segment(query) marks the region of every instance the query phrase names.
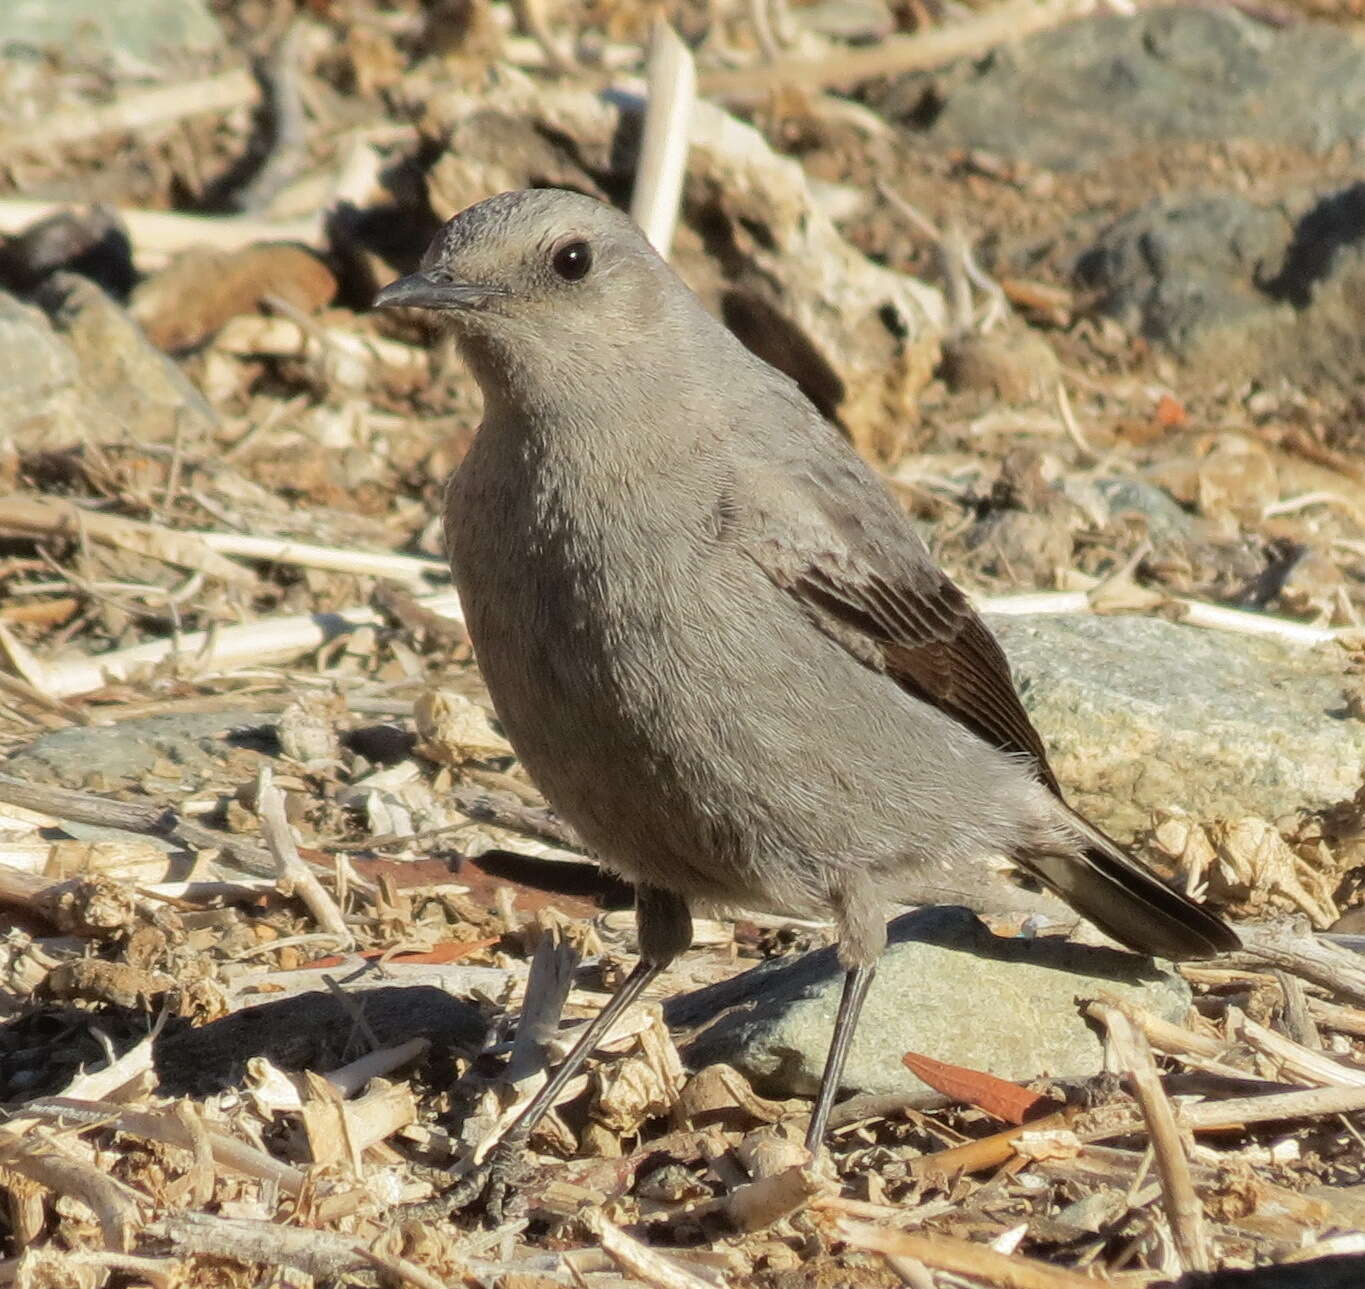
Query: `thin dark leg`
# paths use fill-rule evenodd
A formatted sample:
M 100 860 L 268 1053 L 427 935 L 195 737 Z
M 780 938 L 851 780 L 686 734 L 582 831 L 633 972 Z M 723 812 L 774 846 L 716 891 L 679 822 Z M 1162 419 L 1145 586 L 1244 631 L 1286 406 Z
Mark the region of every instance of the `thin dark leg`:
M 640 960 L 599 1014 L 584 1027 L 582 1034 L 551 1077 L 517 1117 L 481 1165 L 477 1166 L 453 1187 L 430 1200 L 406 1207 L 403 1220 L 434 1221 L 467 1206 L 486 1192 L 486 1209 L 495 1222 L 503 1217 L 510 1185 L 522 1160 L 522 1149 L 533 1128 L 552 1106 L 565 1085 L 572 1079 L 615 1020 L 631 1005 L 665 965 Z
M 611 1026 L 663 969 L 661 964 L 651 963 L 641 959 L 596 1017 L 584 1027 L 582 1034 L 550 1078 L 517 1117 L 504 1136 L 506 1143 L 523 1142 L 538 1122 L 554 1104 L 562 1090 L 578 1071 Z
M 500 1220 L 529 1134 L 616 1020 L 668 964 L 691 944 L 692 926 L 686 901 L 676 895 L 643 885 L 637 888 L 637 919 L 642 957 L 597 1017 L 587 1025 L 567 1056 L 544 1086 L 524 1108 L 487 1159 L 446 1192 L 428 1201 L 406 1207 L 403 1220 L 431 1221 L 467 1206 L 486 1193 L 485 1208 L 490 1219 Z
M 876 972 L 876 964 L 851 968 L 846 972 L 830 1048 L 827 1057 L 816 1102 L 805 1141 L 806 1147 L 814 1158 L 821 1149 L 829 1117 L 840 1083 L 860 1012 Z

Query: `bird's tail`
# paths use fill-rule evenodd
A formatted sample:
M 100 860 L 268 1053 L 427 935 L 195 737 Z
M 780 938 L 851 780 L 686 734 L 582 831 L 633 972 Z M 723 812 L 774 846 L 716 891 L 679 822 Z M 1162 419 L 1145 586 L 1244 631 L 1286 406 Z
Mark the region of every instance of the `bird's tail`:
M 1028 855 L 1018 860 L 1066 902 L 1113 939 L 1138 952 L 1175 960 L 1205 959 L 1242 947 L 1238 936 L 1223 920 L 1165 884 L 1130 858 L 1112 839 L 1073 812 L 1068 821 L 1086 841 L 1083 850 Z

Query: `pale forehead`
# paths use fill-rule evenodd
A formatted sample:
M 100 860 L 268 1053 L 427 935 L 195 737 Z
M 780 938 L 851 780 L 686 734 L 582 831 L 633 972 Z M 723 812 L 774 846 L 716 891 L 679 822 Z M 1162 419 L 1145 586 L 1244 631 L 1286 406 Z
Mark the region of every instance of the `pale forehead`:
M 430 266 L 455 257 L 474 245 L 523 244 L 570 231 L 587 234 L 601 229 L 630 227 L 628 218 L 612 207 L 591 197 L 565 190 L 535 189 L 507 192 L 484 200 L 461 212 L 448 222 L 435 239 L 423 259 L 424 266 Z

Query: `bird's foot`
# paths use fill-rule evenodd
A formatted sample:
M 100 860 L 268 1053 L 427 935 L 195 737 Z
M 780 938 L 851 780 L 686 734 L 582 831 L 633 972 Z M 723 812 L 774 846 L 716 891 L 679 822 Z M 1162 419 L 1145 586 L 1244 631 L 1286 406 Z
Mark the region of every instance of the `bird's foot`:
M 495 1147 L 489 1156 L 448 1189 L 428 1200 L 406 1206 L 398 1213 L 401 1221 L 431 1222 L 448 1218 L 458 1213 L 481 1219 L 486 1226 L 496 1227 L 518 1215 L 515 1211 L 524 1204 L 516 1186 L 524 1163 L 524 1143 L 504 1140 Z

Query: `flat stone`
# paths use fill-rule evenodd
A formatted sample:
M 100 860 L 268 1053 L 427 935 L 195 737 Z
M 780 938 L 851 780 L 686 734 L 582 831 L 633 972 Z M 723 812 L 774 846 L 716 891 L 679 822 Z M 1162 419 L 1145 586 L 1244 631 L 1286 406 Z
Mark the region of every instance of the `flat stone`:
M 92 781 L 103 781 L 111 786 L 139 781 L 163 763 L 174 767 L 189 782 L 222 770 L 227 759 L 237 749 L 254 747 L 261 751 L 273 751 L 275 717 L 247 710 L 212 713 L 169 714 L 117 722 L 111 725 L 73 726 L 46 734 L 0 763 L 5 772 L 17 777 L 78 788 Z
M 1231 10 L 1170 6 L 1129 15 L 1104 15 L 1081 19 L 958 63 L 948 70 L 896 78 L 877 107 L 889 116 L 913 120 L 931 82 L 945 99 L 924 133 L 940 147 L 980 149 L 1055 170 L 1085 170 L 1152 144 L 1247 139 L 1323 152 L 1342 142 L 1354 142 L 1365 130 L 1365 51 L 1327 24 L 1302 22 L 1276 32 Z
M 925 1085 L 901 1064 L 907 1051 L 1021 1082 L 1044 1076 L 1086 1076 L 1100 1071 L 1103 1053 L 1100 1037 L 1081 1013 L 1080 1003 L 1107 990 L 1173 1022 L 1183 1017 L 1190 1003 L 1190 990 L 1177 975 L 1135 955 L 1053 939 L 1002 938 L 993 934 L 972 912 L 954 906 L 906 913 L 889 924 L 890 941 L 867 999 L 843 1079 L 846 1090 L 880 1094 L 921 1092 Z M 792 960 L 776 960 L 667 1003 L 666 1019 L 674 1029 L 709 1025 L 683 1048 L 684 1058 L 694 1067 L 722 1061 L 742 1070 L 764 1096 L 810 1095 L 817 1089 L 839 1000 L 843 974 L 832 947 Z
M 0 53 L 10 56 L 26 51 L 43 52 L 56 48 L 68 59 L 114 63 L 116 70 L 177 70 L 191 62 L 226 50 L 225 34 L 210 12 L 206 0 L 46 0 L 9 0 L 0 7 Z
M 1196 628 L 1143 616 L 1058 615 L 1021 617 L 992 616 L 989 623 L 1003 645 L 1025 703 L 1048 748 L 1051 763 L 1074 805 L 1100 826 L 1122 838 L 1148 825 L 1153 811 L 1178 807 L 1201 819 L 1253 815 L 1269 819 L 1304 808 L 1321 808 L 1352 797 L 1365 773 L 1365 724 L 1346 715 L 1344 651 L 1286 646 L 1273 640 Z

